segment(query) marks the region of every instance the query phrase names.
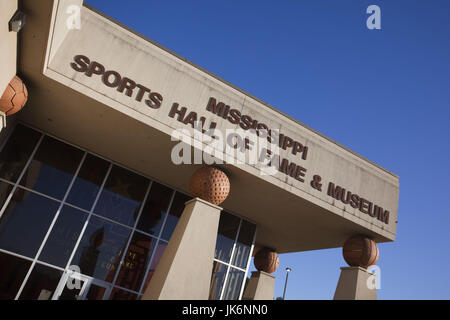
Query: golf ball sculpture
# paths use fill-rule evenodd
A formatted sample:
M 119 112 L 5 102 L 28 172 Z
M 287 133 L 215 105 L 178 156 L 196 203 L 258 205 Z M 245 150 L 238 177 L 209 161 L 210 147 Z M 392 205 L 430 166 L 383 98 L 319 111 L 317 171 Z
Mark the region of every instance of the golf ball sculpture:
M 229 193 L 230 189 L 230 182 L 226 174 L 221 170 L 217 168 L 213 167 L 203 167 L 194 172 L 191 178 L 189 188 L 190 193 L 193 197 L 197 197 L 216 205 L 221 204 L 227 197 Z

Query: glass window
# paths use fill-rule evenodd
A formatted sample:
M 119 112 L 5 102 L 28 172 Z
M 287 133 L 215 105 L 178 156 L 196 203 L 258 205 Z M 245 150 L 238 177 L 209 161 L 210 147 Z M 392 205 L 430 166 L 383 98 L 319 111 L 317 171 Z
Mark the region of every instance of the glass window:
M 95 209 L 95 212 L 101 215 L 129 226 L 133 226 L 136 220 L 145 194 L 149 183 L 147 179 L 130 171 L 117 166 L 113 166 L 104 188 Z
M 150 281 L 163 254 L 167 246 L 166 242 L 160 240 L 155 248 L 155 253 L 150 266 L 149 271 L 145 280 L 145 282 L 143 287 L 142 294 L 146 290 Z
M 51 299 L 58 284 L 62 275 L 62 271 L 42 265 L 36 264 L 33 269 L 21 294 L 19 298 L 21 300 L 51 300 Z
M 68 206 L 64 206 L 59 215 L 56 222 L 38 259 L 45 262 L 62 267 L 66 267 L 69 258 L 74 248 L 76 241 L 77 241 L 83 226 L 87 218 L 87 214 L 81 211 Z
M 47 136 L 43 140 L 27 169 L 25 174 L 20 183 L 20 184 L 29 188 L 58 199 L 62 199 L 66 192 L 76 170 L 79 165 L 83 155 L 82 151 L 62 142 Z
M 90 220 L 75 254 L 70 265 L 77 265 L 80 269 L 82 273 L 107 282 L 112 282 L 125 247 L 131 230 L 117 224 L 109 222 L 98 217 L 92 216 Z
M 78 208 L 90 211 L 97 197 L 98 201 L 70 264 L 79 266 L 82 273 L 111 284 L 116 274 L 121 257 L 125 254 L 115 285 L 121 288 L 113 288 L 109 299 L 138 299 L 137 291 L 142 293 L 146 290 L 187 202 L 191 197 L 153 181 L 145 205 L 143 202 L 150 180 L 126 169 L 113 165 L 100 195 L 98 194 L 111 163 L 88 153 L 66 199 L 67 205 L 63 206 L 27 283 L 20 299 L 50 299 L 61 276 L 61 271 L 41 265 L 40 261 L 59 267 L 65 267 L 89 215 Z M 34 258 L 61 203 L 19 187 L 11 194 L 13 187 L 42 134 L 19 124 L 0 153 L 0 186 L 0 206 L 6 207 L 0 221 L 0 248 Z M 210 299 L 219 299 L 222 292 L 225 299 L 238 299 L 245 273 L 232 266 L 243 269 L 247 266 L 256 226 L 226 212 L 221 212 L 216 245 L 215 258 L 225 263 L 214 261 L 211 283 Z M 85 152 L 45 135 L 20 183 L 21 185 L 57 199 L 64 197 Z M 0 299 L 13 299 L 17 293 L 31 262 L 0 252 L 0 290 Z M 100 299 L 107 290 L 96 282 L 87 293 L 86 299 Z M 126 253 L 125 248 L 133 229 L 122 226 L 136 227 Z M 66 298 L 75 298 L 79 294 L 72 290 Z M 224 284 L 227 267 L 230 271 Z M 3 204 L 11 196 L 9 203 Z M 103 217 L 117 222 L 107 221 Z
M 137 294 L 123 290 L 117 288 L 113 288 L 110 295 L 109 300 L 136 300 L 137 298 Z
M 13 185 L 0 181 L 0 211 L 3 206 L 5 202 L 13 188 Z
M 71 189 L 66 201 L 69 203 L 86 210 L 90 211 L 109 167 L 109 163 L 102 159 L 89 154 L 88 154 Z
M 244 278 L 244 272 L 233 268 L 234 267 L 230 267 L 230 268 L 227 280 L 227 285 L 226 283 L 223 299 L 226 300 L 235 300 L 239 299 L 241 288 Z
M 39 139 L 41 135 L 41 133 L 22 125 L 18 124 L 14 130 L 14 131 L 0 154 L 0 178 L 2 178 L 15 183 L 19 177 Z
M 38 195 L 20 188 L 17 188 L 13 196 L 0 220 L 0 248 L 26 256 L 34 258 L 46 234 L 59 206 L 58 202 Z
M 246 269 L 248 261 L 254 234 L 256 229 L 256 226 L 248 221 L 242 220 L 240 229 L 239 234 L 235 248 L 233 260 L 232 265 L 245 269 Z
M 173 190 L 153 181 L 150 192 L 145 205 L 141 214 L 137 228 L 145 232 L 153 235 L 158 236 L 173 192 Z
M 227 268 L 227 266 L 223 264 L 216 261 L 215 262 L 214 260 L 211 280 L 209 298 L 211 300 L 219 300 L 222 291 L 223 285 L 225 279 Z
M 145 275 L 146 269 L 149 261 L 156 241 L 150 237 L 136 232 L 133 236 L 121 267 L 115 285 L 135 291 L 139 291 L 143 279 Z
M 94 285 L 96 284 L 91 284 L 85 297 L 85 300 L 102 300 L 106 291 L 106 288 L 102 286 Z
M 80 292 L 84 285 L 86 280 L 76 279 L 75 277 L 69 276 L 58 299 L 59 300 L 78 300 L 80 297 Z M 68 282 L 72 284 L 72 286 L 67 286 Z M 76 283 L 77 285 L 74 284 Z
M 0 264 L 1 268 L 0 277 L 0 300 L 13 300 L 15 297 L 31 265 L 31 261 L 16 257 L 6 253 L 0 252 Z
M 232 250 L 236 237 L 240 222 L 240 218 L 239 218 L 228 213 L 222 211 L 220 216 L 217 239 L 216 241 L 215 258 L 228 263 L 230 261 Z
M 169 240 L 183 211 L 185 207 L 185 203 L 191 199 L 192 197 L 186 195 L 178 192 L 176 192 L 175 196 L 170 209 L 161 237 L 165 240 Z

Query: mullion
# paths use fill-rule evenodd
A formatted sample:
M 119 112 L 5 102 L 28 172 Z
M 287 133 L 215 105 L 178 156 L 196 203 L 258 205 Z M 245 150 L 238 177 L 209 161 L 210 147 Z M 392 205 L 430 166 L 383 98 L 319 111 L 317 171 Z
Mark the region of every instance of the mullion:
M 91 208 L 88 216 L 85 222 L 72 252 L 66 265 L 65 270 L 67 271 L 77 250 L 85 231 L 86 230 L 89 223 L 94 209 L 97 203 L 101 193 L 108 178 L 111 171 L 113 165 L 110 163 L 109 167 L 100 187 L 97 195 Z
M 133 229 L 134 228 L 106 217 L 93 213 L 92 215 L 99 218 L 121 226 L 130 229 L 134 230 L 135 234 L 136 232 L 138 233 L 152 238 L 158 240 L 158 236 L 143 231 L 137 228 Z M 79 207 L 77 206 L 66 202 L 64 206 L 69 206 L 73 208 L 88 214 L 90 213 L 90 211 Z M 161 238 L 161 241 L 168 243 L 169 242 Z M 52 199 L 53 201 L 53 198 L 49 198 Z
M 156 241 L 155 247 L 152 253 L 147 267 L 145 272 L 144 277 L 139 290 L 140 293 L 143 294 L 142 290 L 146 281 L 148 274 L 156 252 L 156 247 L 162 239 L 161 238 L 163 230 L 164 229 L 167 218 L 171 209 L 176 192 L 175 190 L 172 190 L 172 194 L 166 213 L 165 217 Z
M 256 240 L 257 228 L 255 224 L 255 230 L 253 235 L 252 244 L 250 250 L 246 268 L 244 276 L 244 280 L 241 285 L 241 287 L 240 294 L 238 299 L 241 300 L 242 298 L 243 293 L 245 285 L 245 280 L 248 274 L 250 264 L 254 248 L 255 240 Z
M 39 147 L 42 141 L 43 141 L 44 135 L 42 134 L 37 143 L 25 165 L 20 175 L 19 176 L 17 181 L 16 181 L 12 190 L 5 202 L 1 210 L 0 211 L 0 220 L 9 203 L 13 195 L 17 188 L 19 183 L 23 177 L 27 169 Z
M 28 261 L 33 262 L 33 258 L 32 258 L 15 253 L 10 251 L 6 250 L 0 248 L 0 252 L 17 257 Z
M 83 164 L 87 154 L 88 153 L 84 152 L 83 156 L 77 168 L 76 172 L 75 172 L 63 198 L 59 205 L 59 207 L 47 231 L 46 235 L 45 235 L 37 252 L 35 255 L 32 265 L 31 265 L 27 274 L 16 296 L 15 300 L 17 300 L 22 292 L 34 267 L 39 256 L 44 247 L 52 229 L 56 222 L 63 207 L 65 201 L 67 197 L 70 192 L 73 185 Z
M 116 282 L 124 260 L 128 251 L 129 247 L 130 244 L 134 235 L 137 225 L 146 202 L 149 194 L 151 192 L 151 188 L 153 184 L 153 180 L 152 182 L 151 180 L 147 188 L 146 193 L 143 200 L 137 217 L 131 231 L 129 238 L 125 247 L 124 252 L 121 258 L 115 275 L 113 279 L 112 283 L 114 286 Z
M 214 259 L 214 261 L 222 264 L 228 266 L 230 266 L 235 269 L 239 270 L 243 272 L 247 271 L 246 270 L 242 268 L 234 266 L 234 265 L 227 263 L 217 259 Z
M 17 187 L 18 189 L 22 189 L 40 196 L 57 202 L 60 203 L 63 201 L 59 199 L 58 199 L 40 192 L 29 188 L 25 186 L 19 185 Z M 4 180 L 2 180 L 2 182 L 7 182 Z
M 224 284 L 222 288 L 222 291 L 219 299 L 223 301 L 223 297 L 226 287 L 229 273 L 233 259 L 236 246 L 237 239 L 238 239 L 242 223 L 242 219 L 241 218 L 239 224 L 238 228 L 233 245 L 229 263 L 227 269 L 226 276 L 225 274 Z

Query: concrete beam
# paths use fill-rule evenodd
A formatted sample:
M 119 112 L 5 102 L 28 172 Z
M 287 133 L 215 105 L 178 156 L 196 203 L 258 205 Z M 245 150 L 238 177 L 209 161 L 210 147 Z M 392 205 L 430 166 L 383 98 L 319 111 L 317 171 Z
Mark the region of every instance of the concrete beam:
M 16 75 L 17 69 L 17 32 L 9 32 L 9 27 L 8 23 L 18 8 L 18 0 L 2 0 L 0 3 L 0 68 L 0 97 L 12 78 Z

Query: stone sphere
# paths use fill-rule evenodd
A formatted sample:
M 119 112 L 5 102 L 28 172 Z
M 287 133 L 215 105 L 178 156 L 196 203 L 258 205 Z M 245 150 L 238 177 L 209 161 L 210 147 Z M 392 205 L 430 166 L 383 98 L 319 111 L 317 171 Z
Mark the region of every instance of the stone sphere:
M 255 254 L 254 261 L 255 268 L 259 271 L 262 271 L 268 273 L 272 273 L 276 271 L 279 265 L 279 258 L 277 252 L 272 249 L 268 248 L 262 248 Z
M 377 245 L 374 241 L 367 237 L 360 235 L 350 237 L 344 244 L 343 249 L 343 256 L 345 261 L 351 266 L 356 266 L 361 267 L 366 269 L 371 266 L 376 265 L 379 258 L 379 251 Z
M 202 167 L 195 172 L 192 176 L 190 181 L 189 190 L 192 196 L 200 198 L 213 204 L 218 205 L 222 203 L 227 197 L 229 193 L 230 189 L 230 183 L 228 178 L 226 174 L 222 171 L 214 167 Z
M 22 80 L 15 75 L 6 88 L 2 95 L 0 99 L 0 111 L 2 111 L 8 116 L 13 114 L 21 110 L 27 101 L 28 95 L 27 89 L 25 85 Z

